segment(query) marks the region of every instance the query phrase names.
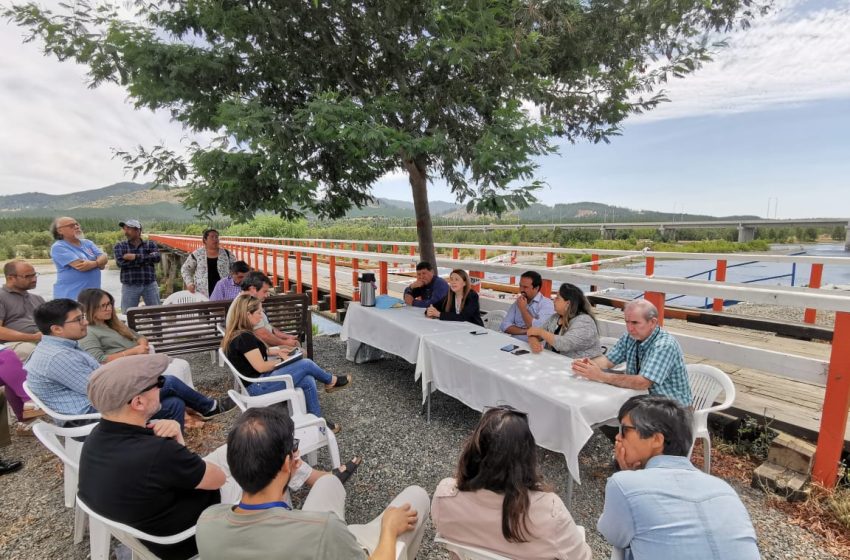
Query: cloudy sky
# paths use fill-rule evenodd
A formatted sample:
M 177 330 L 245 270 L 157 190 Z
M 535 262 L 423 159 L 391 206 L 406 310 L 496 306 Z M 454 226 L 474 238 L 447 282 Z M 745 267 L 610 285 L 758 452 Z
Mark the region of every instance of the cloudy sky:
M 719 215 L 746 214 L 784 218 L 850 216 L 850 0 L 813 1 L 777 0 L 774 11 L 747 31 L 727 36 L 728 48 L 695 75 L 671 83 L 667 89 L 671 103 L 625 123 L 624 134 L 607 145 L 564 145 L 559 154 L 540 161 L 539 175 L 550 184 L 538 197 L 546 204 L 589 200 L 634 208 Z M 128 149 L 162 143 L 174 147 L 185 141 L 183 131 L 164 114 L 133 110 L 122 90 L 114 86 L 86 89 L 83 68 L 44 57 L 36 44 L 22 44 L 22 32 L 4 21 L 0 25 L 0 191 L 5 194 L 35 191 L 56 194 L 101 187 L 126 179 L 120 162 L 112 159 L 112 148 Z M 375 185 L 375 196 L 412 200 L 405 176 L 392 175 Z M 438 182 L 431 187 L 431 199 L 453 200 L 451 194 Z

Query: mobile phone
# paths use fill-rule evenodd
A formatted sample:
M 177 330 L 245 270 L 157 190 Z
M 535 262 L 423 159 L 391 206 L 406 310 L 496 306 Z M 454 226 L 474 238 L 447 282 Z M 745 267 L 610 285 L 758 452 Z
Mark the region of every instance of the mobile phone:
M 469 332 L 472 335 L 483 335 L 487 334 L 487 330 L 481 331 L 474 330 Z
M 510 352 L 520 347 L 514 344 L 510 344 L 500 348 L 501 351 Z
M 528 352 L 530 351 L 525 349 L 519 348 L 518 348 L 511 353 L 514 355 L 522 355 L 530 353 Z

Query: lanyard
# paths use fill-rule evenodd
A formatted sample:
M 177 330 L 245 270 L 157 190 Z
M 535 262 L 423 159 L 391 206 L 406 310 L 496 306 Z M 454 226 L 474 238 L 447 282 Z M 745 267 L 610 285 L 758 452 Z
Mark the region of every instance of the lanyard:
M 273 508 L 277 507 L 281 507 L 287 510 L 291 511 L 291 507 L 287 503 L 283 501 L 276 501 L 257 504 L 246 504 L 240 501 L 238 507 L 244 510 L 264 510 Z

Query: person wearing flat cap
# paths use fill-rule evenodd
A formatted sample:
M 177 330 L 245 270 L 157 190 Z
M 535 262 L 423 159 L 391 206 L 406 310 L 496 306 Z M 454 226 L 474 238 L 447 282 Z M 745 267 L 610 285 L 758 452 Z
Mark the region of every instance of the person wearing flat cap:
M 156 536 L 176 534 L 194 526 L 203 510 L 213 504 L 238 502 L 242 491 L 228 473 L 225 445 L 203 459 L 186 448 L 179 424 L 172 420 L 149 421 L 160 408 L 160 391 L 166 378 L 162 375 L 169 363 L 168 356 L 153 354 L 126 357 L 98 368 L 90 377 L 87 388 L 87 395 L 93 406 L 102 413 L 102 419 L 87 437 L 81 453 L 78 494 L 86 504 L 101 515 Z M 152 552 L 162 559 L 186 559 L 198 553 L 193 537 L 179 543 L 167 546 L 145 543 Z
M 122 284 L 121 309 L 124 314 L 130 308 L 139 306 L 140 299 L 144 300 L 145 305 L 160 305 L 159 288 L 156 279 L 155 264 L 161 262 L 161 256 L 157 244 L 149 240 L 143 240 L 141 236 L 142 226 L 138 220 L 132 219 L 118 223 L 128 240 L 117 243 L 114 247 L 114 254 L 116 263 L 120 269 L 120 280 Z

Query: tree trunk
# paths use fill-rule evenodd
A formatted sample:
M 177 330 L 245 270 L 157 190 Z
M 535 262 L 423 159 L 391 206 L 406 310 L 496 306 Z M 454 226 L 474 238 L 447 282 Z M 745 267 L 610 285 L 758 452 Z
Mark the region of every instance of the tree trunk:
M 431 263 L 436 273 L 436 255 L 434 246 L 432 226 L 428 201 L 427 184 L 427 176 L 425 167 L 414 160 L 405 160 L 405 167 L 409 174 L 409 179 L 411 186 L 415 212 L 420 260 Z

